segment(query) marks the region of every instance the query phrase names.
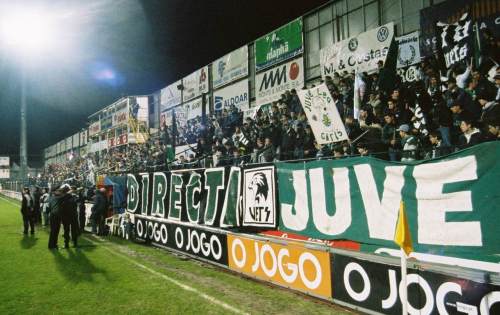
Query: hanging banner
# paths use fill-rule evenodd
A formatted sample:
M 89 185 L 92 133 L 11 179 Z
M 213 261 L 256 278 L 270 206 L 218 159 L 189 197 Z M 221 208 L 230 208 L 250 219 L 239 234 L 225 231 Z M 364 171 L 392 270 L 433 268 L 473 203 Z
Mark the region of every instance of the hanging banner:
M 10 177 L 10 169 L 8 168 L 0 168 L 0 179 L 9 179 Z
M 140 239 L 146 241 L 150 241 L 156 244 L 164 246 L 168 248 L 222 265 L 228 267 L 227 242 L 227 238 L 225 234 L 202 228 L 170 222 L 160 221 L 138 215 L 136 218 L 135 224 L 136 236 Z
M 419 63 L 421 59 L 420 55 L 419 36 L 419 32 L 415 30 L 415 32 L 395 38 L 398 44 L 398 50 L 397 67 L 398 69 L 410 66 Z
M 82 146 L 87 144 L 88 137 L 87 136 L 87 130 L 85 130 L 80 132 L 80 145 Z
M 480 282 L 441 272 L 434 272 L 408 268 L 407 272 L 408 304 L 408 314 L 498 314 L 500 310 L 500 287 L 482 281 L 491 277 L 487 272 L 477 276 Z M 402 314 L 401 293 L 404 288 L 401 282 L 401 271 L 400 266 L 396 265 L 378 263 L 333 253 L 331 260 L 332 266 L 332 290 L 334 299 L 381 314 Z
M 325 83 L 307 90 L 299 90 L 297 93 L 316 139 L 317 144 L 325 144 L 348 140 L 348 136 L 343 123 L 341 119 L 334 101 Z
M 500 175 L 500 165 L 497 160 L 500 153 L 500 143 L 488 142 L 435 160 L 421 161 L 415 165 L 407 165 L 366 157 L 293 163 L 277 162 L 280 213 L 279 230 L 319 239 L 345 239 L 382 247 L 397 248 L 393 241 L 400 201 L 404 200 L 415 251 L 421 253 L 440 253 L 440 255 L 487 261 L 500 261 L 496 255 L 499 251 L 500 237 L 497 225 L 499 218 L 498 207 L 493 207 L 500 196 L 496 183 Z
M 128 123 L 129 114 L 129 110 L 128 107 L 124 107 L 113 114 L 113 120 L 112 124 L 113 126 L 117 126 Z
M 218 59 L 212 63 L 212 83 L 214 89 L 225 85 L 240 78 L 246 77 L 248 74 L 248 47 L 246 45 Z
M 302 57 L 263 72 L 256 75 L 255 83 L 256 93 L 256 106 L 260 106 L 278 100 L 285 91 L 293 89 L 300 90 L 304 85 L 304 74 L 303 59 Z
M 398 69 L 397 68 L 397 73 L 399 77 L 400 77 L 403 83 L 409 83 L 418 81 L 422 80 L 422 75 L 418 65 L 414 65 L 412 66 L 406 67 Z
M 221 89 L 213 92 L 214 111 L 220 111 L 224 109 L 230 109 L 234 105 L 237 109 L 244 110 L 249 107 L 249 96 L 248 81 L 249 80 L 245 79 Z
M 267 241 L 262 241 L 230 234 L 227 236 L 228 246 L 228 260 L 229 268 L 235 271 L 263 280 L 311 294 L 327 298 L 331 298 L 330 256 L 328 252 L 309 249 L 295 243 L 289 243 L 285 245 L 271 240 Z
M 267 167 L 245 168 L 243 172 L 243 183 L 244 187 L 243 192 L 243 226 L 270 227 L 276 227 L 276 203 L 275 176 L 275 171 L 274 166 L 265 166 Z
M 276 64 L 299 55 L 303 50 L 303 45 L 302 30 L 303 26 L 302 19 L 298 18 L 274 31 L 261 37 L 255 41 L 255 66 L 257 72 Z
M 484 0 L 454 0 L 452 1 L 445 1 L 441 3 L 430 6 L 420 10 L 421 54 L 426 57 L 434 55 L 437 49 L 438 38 L 439 34 L 436 34 L 435 22 L 439 21 L 451 24 L 457 21 L 465 12 L 469 12 L 473 18 L 474 22 L 477 22 L 481 32 L 487 29 L 496 37 L 500 37 L 500 27 L 498 27 L 500 20 L 500 4 L 498 1 Z
M 89 136 L 92 137 L 94 135 L 98 134 L 101 130 L 101 126 L 100 121 L 97 121 L 91 124 L 90 125 L 88 131 L 89 129 Z
M 0 166 L 10 166 L 10 158 L 8 157 L 3 156 L 1 157 L 0 158 Z
M 471 57 L 473 52 L 473 40 L 472 21 L 469 15 L 466 12 L 458 21 L 452 24 L 448 24 L 440 22 L 437 23 L 437 28 L 439 31 L 440 50 L 443 55 L 446 69 L 449 69 L 453 66 Z
M 355 70 L 369 73 L 378 70 L 377 62 L 381 61 L 385 62 L 391 42 L 394 36 L 394 24 L 392 22 L 339 42 L 335 43 L 333 46 L 324 48 L 320 50 L 320 57 L 321 77 L 333 76 L 334 72 L 343 73 L 344 71 L 351 72 Z
M 208 76 L 208 66 L 205 66 L 182 79 L 183 87 L 184 87 L 182 101 L 185 102 L 195 98 L 199 96 L 203 93 L 207 93 L 209 91 Z
M 171 84 L 164 88 L 160 91 L 160 112 L 162 112 L 166 110 L 181 104 L 181 92 L 178 88 L 182 83 L 181 79 Z
M 203 111 L 202 109 L 203 103 L 202 98 L 199 98 L 184 104 L 186 115 L 186 120 L 190 120 L 203 117 L 202 116 Z

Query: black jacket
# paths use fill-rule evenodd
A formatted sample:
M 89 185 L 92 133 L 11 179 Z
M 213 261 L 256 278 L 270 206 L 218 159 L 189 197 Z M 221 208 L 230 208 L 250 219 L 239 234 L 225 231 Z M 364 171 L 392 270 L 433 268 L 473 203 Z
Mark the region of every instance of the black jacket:
M 30 197 L 29 199 L 24 196 L 26 195 L 23 194 L 21 206 L 21 212 L 23 216 L 28 216 L 33 214 L 34 208 L 34 202 L 30 195 Z

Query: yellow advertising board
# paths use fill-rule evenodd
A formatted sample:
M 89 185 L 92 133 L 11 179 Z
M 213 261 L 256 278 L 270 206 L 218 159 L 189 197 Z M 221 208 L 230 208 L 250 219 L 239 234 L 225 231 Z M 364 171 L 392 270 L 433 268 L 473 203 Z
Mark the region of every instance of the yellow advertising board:
M 261 241 L 229 234 L 228 235 L 228 259 L 230 269 L 264 280 L 322 297 L 331 298 L 331 287 L 330 256 L 328 252 L 309 249 L 297 243 L 291 243 L 283 245 L 267 241 Z

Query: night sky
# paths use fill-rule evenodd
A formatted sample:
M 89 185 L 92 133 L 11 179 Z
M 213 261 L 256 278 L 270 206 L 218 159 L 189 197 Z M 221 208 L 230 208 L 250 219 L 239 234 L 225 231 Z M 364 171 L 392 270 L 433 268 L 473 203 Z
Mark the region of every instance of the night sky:
M 57 49 L 44 51 L 25 63 L 27 83 L 28 119 L 28 152 L 30 165 L 41 161 L 42 149 L 73 134 L 86 125 L 87 117 L 122 96 L 149 94 L 158 90 L 239 47 L 328 1 L 324 0 L 293 1 L 287 0 L 261 1 L 222 1 L 150 0 L 47 1 L 52 12 L 65 12 L 62 29 L 65 35 L 58 39 L 70 48 L 64 51 Z M 0 46 L 0 130 L 0 155 L 10 155 L 13 162 L 19 159 L 19 118 L 21 63 L 21 56 Z M 8 5 L 10 1 L 0 0 L 0 4 Z

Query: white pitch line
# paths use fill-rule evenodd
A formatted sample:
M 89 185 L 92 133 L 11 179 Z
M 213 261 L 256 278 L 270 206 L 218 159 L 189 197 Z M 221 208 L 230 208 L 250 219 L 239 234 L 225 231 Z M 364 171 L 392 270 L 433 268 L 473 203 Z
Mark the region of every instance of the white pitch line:
M 200 291 L 179 281 L 167 276 L 140 263 L 124 255 L 105 246 L 101 247 L 119 257 L 138 267 L 147 271 L 165 280 L 170 282 L 179 287 L 185 290 L 196 294 L 213 304 L 219 305 L 225 309 L 238 314 L 249 314 L 224 302 L 219 300 Z M 91 240 L 87 237 L 84 238 L 95 245 L 99 244 Z M 98 237 L 92 236 L 95 238 L 104 241 L 104 240 Z
M 17 204 L 9 200 L 2 197 L 0 197 L 0 199 L 15 206 L 19 206 L 19 204 Z

